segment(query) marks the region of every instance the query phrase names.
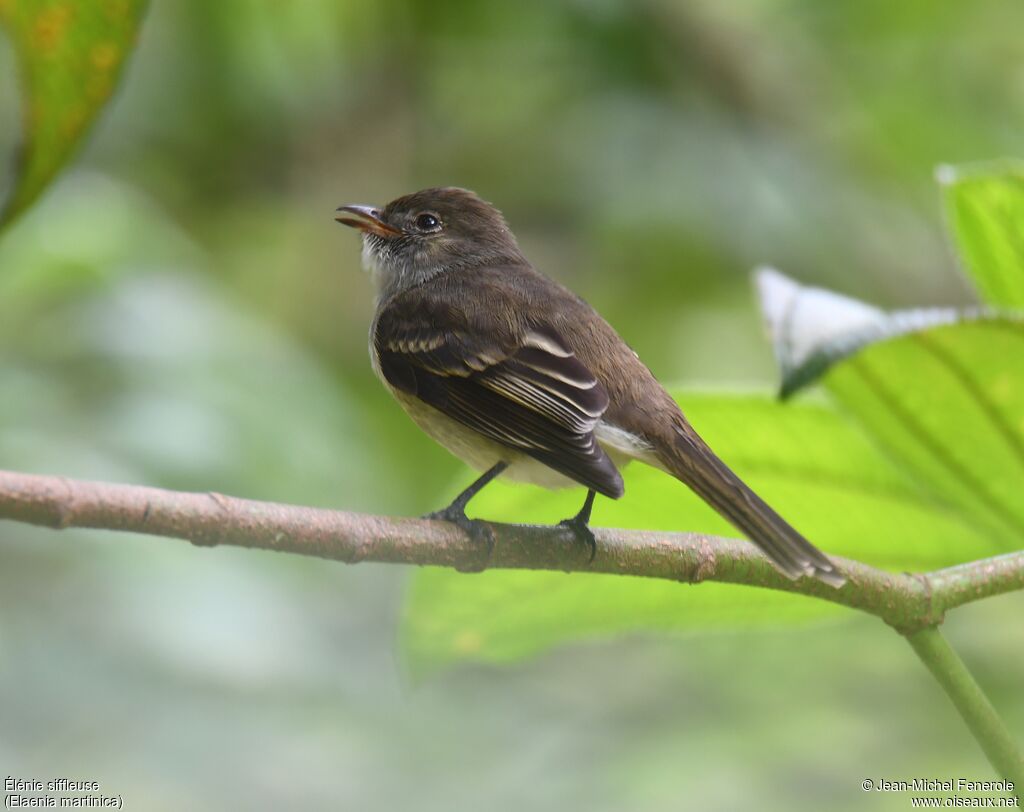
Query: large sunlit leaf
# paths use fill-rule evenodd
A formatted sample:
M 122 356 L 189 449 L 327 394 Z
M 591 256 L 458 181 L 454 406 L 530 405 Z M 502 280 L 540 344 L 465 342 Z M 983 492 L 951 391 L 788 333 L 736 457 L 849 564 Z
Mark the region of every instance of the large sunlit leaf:
M 65 164 L 115 89 L 126 59 L 136 42 L 139 26 L 147 4 L 145 0 L 0 0 L 0 24 L 13 42 L 17 55 L 23 102 L 23 138 L 13 182 L 0 218 L 1 227 L 30 205 Z
M 780 371 L 780 396 L 786 398 L 816 381 L 835 364 L 868 344 L 938 325 L 987 317 L 982 311 L 962 311 L 952 308 L 925 308 L 887 312 L 856 299 L 824 289 L 802 285 L 772 268 L 760 268 L 755 273 L 755 282 L 762 313 Z
M 955 509 L 924 492 L 884 456 L 857 427 L 823 404 L 780 404 L 765 397 L 686 394 L 679 399 L 694 425 L 733 468 L 798 528 L 823 549 L 893 569 L 927 569 L 992 554 L 1002 547 Z M 630 630 L 705 630 L 785 623 L 832 616 L 845 611 L 825 602 L 758 589 L 712 583 L 690 586 L 653 580 L 599 575 L 497 571 L 466 575 L 439 569 L 418 572 L 404 617 L 404 643 L 412 671 L 421 673 L 462 658 L 505 662 L 569 640 L 607 636 Z M 693 531 L 735 535 L 730 526 L 675 479 L 636 463 L 625 471 L 626 497 L 616 502 L 599 498 L 593 521 L 598 526 Z M 554 521 L 576 513 L 582 491 L 551 493 L 530 487 L 497 484 L 485 490 L 472 504 L 471 514 L 510 521 Z
M 957 505 L 1006 550 L 1024 548 L 1024 320 L 984 320 L 932 328 L 870 346 L 831 371 L 824 381 L 829 391 L 874 435 L 877 441 L 915 477 L 945 501 Z
M 940 167 L 938 178 L 943 187 L 950 225 L 961 257 L 984 300 L 995 306 L 1024 308 L 1024 163 L 1004 163 L 982 167 Z
M 887 313 L 847 297 L 799 285 L 775 271 L 762 271 L 757 278 L 761 304 L 784 379 L 783 392 L 788 394 L 824 376 L 825 386 L 913 476 L 942 500 L 957 506 L 1009 550 L 1024 545 L 1024 388 L 1024 318 L 1009 310 L 1002 313 L 940 309 Z

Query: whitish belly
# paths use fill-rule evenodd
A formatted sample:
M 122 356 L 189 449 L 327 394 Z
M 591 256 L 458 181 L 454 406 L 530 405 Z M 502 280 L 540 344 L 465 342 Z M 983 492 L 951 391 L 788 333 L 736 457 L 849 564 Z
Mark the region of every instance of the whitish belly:
M 583 486 L 527 455 L 491 440 L 450 418 L 414 397 L 389 387 L 396 398 L 409 415 L 426 433 L 456 456 L 478 471 L 484 472 L 502 460 L 510 466 L 503 472 L 502 477 L 514 481 L 525 482 L 551 489 Z M 596 431 L 597 439 L 619 469 L 633 459 L 641 459 L 652 464 L 657 464 L 645 448 L 631 435 L 616 427 L 600 425 Z

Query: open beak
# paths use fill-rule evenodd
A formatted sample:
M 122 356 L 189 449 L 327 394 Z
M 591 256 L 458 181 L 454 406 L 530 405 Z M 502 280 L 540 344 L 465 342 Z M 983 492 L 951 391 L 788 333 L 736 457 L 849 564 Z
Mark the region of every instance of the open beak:
M 336 221 L 348 226 L 383 237 L 392 237 L 400 235 L 401 231 L 389 225 L 382 220 L 380 209 L 365 205 L 343 205 L 336 210 Z

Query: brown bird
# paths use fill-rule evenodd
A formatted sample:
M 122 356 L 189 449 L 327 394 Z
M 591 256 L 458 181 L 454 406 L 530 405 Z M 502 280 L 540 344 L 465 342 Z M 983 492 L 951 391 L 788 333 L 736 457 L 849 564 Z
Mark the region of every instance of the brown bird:
M 369 342 L 374 369 L 408 414 L 424 431 L 483 475 L 444 509 L 429 516 L 453 522 L 489 545 L 493 542 L 486 526 L 465 516 L 469 500 L 497 475 L 554 488 L 580 484 L 589 490 L 578 515 L 564 522 L 595 551 L 597 546 L 588 525 L 596 493 L 616 499 L 625 492 L 618 468 L 634 458 L 665 471 L 687 485 L 758 545 L 784 574 L 793 579 L 807 574 L 838 588 L 845 580 L 832 563 L 750 489 L 705 444 L 655 377 L 608 323 L 581 298 L 535 269 L 524 256 L 500 212 L 468 189 L 436 187 L 401 197 L 381 208 L 362 205 L 340 206 L 336 220 L 363 232 L 363 262 L 373 275 L 378 299 Z

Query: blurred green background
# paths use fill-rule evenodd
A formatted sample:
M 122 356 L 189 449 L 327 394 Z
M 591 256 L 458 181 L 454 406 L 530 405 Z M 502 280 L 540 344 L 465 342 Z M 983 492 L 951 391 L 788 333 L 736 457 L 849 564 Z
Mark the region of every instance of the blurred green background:
M 418 514 L 440 506 L 470 474 L 412 426 L 371 375 L 365 346 L 372 299 L 354 235 L 332 223 L 338 204 L 382 201 L 426 185 L 467 185 L 502 208 L 530 258 L 601 309 L 663 381 L 770 391 L 777 377 L 750 294 L 749 268 L 767 261 L 802 279 L 891 307 L 969 301 L 943 230 L 934 166 L 1022 153 L 1024 8 L 1003 2 L 751 0 L 739 3 L 597 0 L 469 3 L 155 0 L 119 92 L 77 162 L 0 241 L 0 467 L 376 512 Z M 6 523 L 0 529 L 0 765 L 14 777 L 95 779 L 133 808 L 592 809 L 906 809 L 906 796 L 862 793 L 863 778 L 993 777 L 979 750 L 905 643 L 875 620 L 856 616 L 808 627 L 620 639 L 577 644 L 510 667 L 463 666 L 415 684 L 405 676 L 396 634 L 410 572 L 81 532 L 51 533 Z M 956 611 L 945 628 L 1015 730 L 1024 730 L 1022 595 L 1012 595 Z M 19 135 L 14 54 L 0 44 L 0 148 L 9 155 Z

